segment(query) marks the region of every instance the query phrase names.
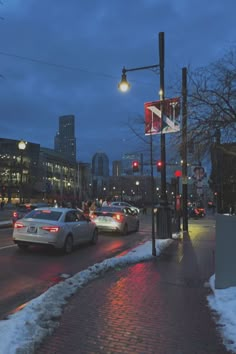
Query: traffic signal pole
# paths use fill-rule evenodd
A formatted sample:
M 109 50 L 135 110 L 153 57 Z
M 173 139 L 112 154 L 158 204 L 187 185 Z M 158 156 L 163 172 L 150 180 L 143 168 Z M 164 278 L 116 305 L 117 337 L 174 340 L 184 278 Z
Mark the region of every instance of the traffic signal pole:
M 164 203 L 167 199 L 166 192 L 166 159 L 165 138 L 165 134 L 163 134 L 163 117 L 164 119 L 163 110 L 163 102 L 165 98 L 164 87 L 164 33 L 160 31 L 159 36 L 159 54 L 160 74 L 160 95 L 161 107 L 160 105 L 161 111 L 161 160 L 163 164 L 162 168 L 161 169 L 161 199 Z
M 160 207 L 158 213 L 158 238 L 172 238 L 172 230 L 171 211 L 168 205 L 168 202 L 166 190 L 166 150 L 165 135 L 163 132 L 163 122 L 164 116 L 163 112 L 164 108 L 163 105 L 165 96 L 164 89 L 164 59 L 165 55 L 164 50 L 164 32 L 159 32 L 159 54 L 160 76 L 160 97 L 161 105 L 160 103 L 161 117 L 161 159 L 162 163 L 161 174 L 161 194 Z
M 188 191 L 187 184 L 188 180 L 187 171 L 187 68 L 185 67 L 186 68 L 182 68 L 182 199 L 183 221 L 183 231 L 188 232 L 188 218 L 187 201 Z
M 156 256 L 156 252 L 155 237 L 155 231 L 154 212 L 154 187 L 155 183 L 154 182 L 153 163 L 153 141 L 152 134 L 150 134 L 150 156 L 151 174 L 151 213 L 152 231 L 152 255 L 155 256 Z

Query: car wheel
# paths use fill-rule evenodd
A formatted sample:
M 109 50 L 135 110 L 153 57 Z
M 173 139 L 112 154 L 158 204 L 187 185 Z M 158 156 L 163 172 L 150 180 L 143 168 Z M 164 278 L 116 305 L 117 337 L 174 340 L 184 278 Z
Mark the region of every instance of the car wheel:
M 72 252 L 73 248 L 73 237 L 70 235 L 68 235 L 65 241 L 64 245 L 63 250 L 65 254 L 70 254 Z
M 122 234 L 125 235 L 129 234 L 128 233 L 128 228 L 127 224 L 125 224 L 123 230 Z
M 91 238 L 91 242 L 94 246 L 97 242 L 98 240 L 98 229 L 95 229 L 93 233 L 92 240 Z
M 27 250 L 29 246 L 26 244 L 17 244 L 18 248 L 22 250 Z

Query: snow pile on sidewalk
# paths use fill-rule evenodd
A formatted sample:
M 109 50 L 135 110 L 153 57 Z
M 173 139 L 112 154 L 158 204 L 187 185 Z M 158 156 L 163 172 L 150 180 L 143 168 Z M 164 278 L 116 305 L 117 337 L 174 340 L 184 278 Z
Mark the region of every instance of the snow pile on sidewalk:
M 208 296 L 207 298 L 209 306 L 217 315 L 216 321 L 219 326 L 219 329 L 223 338 L 223 342 L 227 349 L 235 353 L 236 353 L 236 287 L 231 287 L 224 289 L 215 289 L 215 274 L 210 277 L 210 286 L 214 294 Z

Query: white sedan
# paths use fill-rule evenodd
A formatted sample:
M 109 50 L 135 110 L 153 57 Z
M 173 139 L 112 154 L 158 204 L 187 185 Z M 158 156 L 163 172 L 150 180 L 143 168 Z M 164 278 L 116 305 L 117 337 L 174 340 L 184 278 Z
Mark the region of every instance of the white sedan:
M 97 226 L 99 231 L 118 232 L 122 234 L 122 235 L 126 235 L 130 232 L 137 232 L 139 229 L 139 219 L 137 213 L 132 211 L 129 207 L 106 206 L 108 207 L 102 207 L 95 210 L 90 216 Z
M 96 244 L 98 237 L 98 230 L 96 224 L 83 214 L 83 210 L 68 208 L 45 207 L 35 209 L 26 215 L 21 219 L 17 220 L 14 225 L 13 234 L 13 241 L 17 244 L 19 248 L 24 249 L 28 248 L 31 245 L 50 245 L 57 249 L 62 249 L 67 254 L 72 252 L 74 246 L 84 242 L 91 242 L 92 244 Z

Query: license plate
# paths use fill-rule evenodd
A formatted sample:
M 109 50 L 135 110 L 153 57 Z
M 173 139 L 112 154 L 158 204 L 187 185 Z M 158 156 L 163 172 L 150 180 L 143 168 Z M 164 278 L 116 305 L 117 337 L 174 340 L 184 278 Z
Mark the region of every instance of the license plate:
M 108 222 L 109 220 L 105 217 L 99 217 L 99 220 L 103 222 Z
M 37 232 L 37 228 L 34 226 L 29 226 L 27 230 L 28 233 L 36 233 Z

